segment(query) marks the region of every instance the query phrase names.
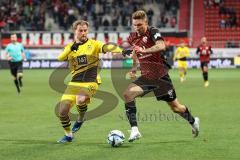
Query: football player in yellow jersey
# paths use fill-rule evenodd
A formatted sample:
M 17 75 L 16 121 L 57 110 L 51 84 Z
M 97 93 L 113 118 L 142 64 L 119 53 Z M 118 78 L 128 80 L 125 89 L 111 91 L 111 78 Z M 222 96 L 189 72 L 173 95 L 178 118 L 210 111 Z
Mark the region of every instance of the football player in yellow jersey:
M 78 20 L 73 23 L 74 39 L 75 41 L 69 44 L 65 47 L 63 52 L 58 56 L 58 60 L 63 61 L 68 61 L 70 69 L 72 74 L 72 78 L 71 82 L 69 82 L 64 94 L 63 95 L 59 104 L 59 118 L 62 124 L 65 134 L 63 138 L 58 141 L 59 143 L 71 142 L 73 138 L 73 133 L 77 132 L 80 128 L 84 121 L 84 116 L 87 110 L 87 106 L 90 102 L 91 97 L 95 94 L 98 88 L 98 84 L 101 83 L 100 77 L 98 77 L 99 59 L 99 54 L 107 52 L 122 53 L 123 50 L 117 46 L 108 44 L 104 44 L 101 42 L 96 40 L 90 39 L 87 37 L 89 26 L 88 21 Z M 79 115 L 71 130 L 70 128 L 71 124 L 69 114 L 71 107 L 76 104 Z
M 186 47 L 184 41 L 181 41 L 180 45 L 177 48 L 175 52 L 175 54 L 173 60 L 176 61 L 177 59 L 178 63 L 178 67 L 180 76 L 180 81 L 182 82 L 186 79 L 187 67 L 187 57 L 189 57 L 190 56 L 189 49 L 187 46 Z

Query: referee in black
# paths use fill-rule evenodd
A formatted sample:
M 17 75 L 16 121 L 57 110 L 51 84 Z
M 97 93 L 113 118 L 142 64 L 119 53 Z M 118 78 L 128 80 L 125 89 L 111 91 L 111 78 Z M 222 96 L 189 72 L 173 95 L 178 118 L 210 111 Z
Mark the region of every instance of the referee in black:
M 27 59 L 24 53 L 24 48 L 22 44 L 18 42 L 17 41 L 17 35 L 15 34 L 11 34 L 10 40 L 11 38 L 11 43 L 9 43 L 5 49 L 6 53 L 6 57 L 9 62 L 10 69 L 12 76 L 13 76 L 15 85 L 17 89 L 18 94 L 19 93 L 21 92 L 20 87 L 24 86 L 23 85 L 22 81 L 23 75 L 23 65 L 22 61 Z

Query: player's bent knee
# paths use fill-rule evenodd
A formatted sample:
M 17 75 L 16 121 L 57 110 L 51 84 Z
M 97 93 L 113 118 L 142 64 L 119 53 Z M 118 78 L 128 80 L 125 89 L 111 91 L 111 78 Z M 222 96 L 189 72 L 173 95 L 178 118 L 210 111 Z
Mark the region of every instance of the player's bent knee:
M 208 68 L 207 67 L 203 67 L 203 72 L 208 72 Z
M 68 114 L 71 107 L 71 102 L 67 101 L 63 101 L 59 103 L 60 107 L 59 105 L 59 117 L 66 117 Z
M 130 98 L 127 92 L 124 92 L 123 95 L 125 101 L 129 99 L 130 99 Z
M 23 73 L 19 73 L 18 72 L 17 77 L 23 77 Z
M 125 91 L 123 94 L 123 95 L 125 102 L 129 102 L 134 100 L 134 96 L 132 95 L 130 91 Z
M 60 119 L 62 117 L 64 117 L 68 116 L 69 110 L 67 107 L 61 107 L 59 110 L 59 115 Z
M 90 102 L 90 97 L 86 95 L 77 95 L 76 98 L 76 104 L 78 105 L 87 104 L 88 102 L 89 100 Z

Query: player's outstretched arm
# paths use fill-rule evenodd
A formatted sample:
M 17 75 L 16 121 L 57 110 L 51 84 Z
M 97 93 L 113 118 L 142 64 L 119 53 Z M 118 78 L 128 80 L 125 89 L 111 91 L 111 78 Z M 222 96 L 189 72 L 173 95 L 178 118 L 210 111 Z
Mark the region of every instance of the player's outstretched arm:
M 68 59 L 68 55 L 71 51 L 71 49 L 70 45 L 68 45 L 64 48 L 63 52 L 56 58 L 60 61 L 63 61 Z
M 102 48 L 103 53 L 111 52 L 114 53 L 122 53 L 123 49 L 118 46 L 114 44 L 104 44 Z
M 146 49 L 139 46 L 135 46 L 134 49 L 136 52 L 137 53 L 156 53 L 160 51 L 164 51 L 166 48 L 165 42 L 162 40 L 157 40 L 155 43 L 155 45 L 151 47 Z
M 21 55 L 23 60 L 26 61 L 27 60 L 26 57 L 24 46 L 21 44 Z
M 125 56 L 129 56 L 131 55 L 133 50 L 131 49 L 124 49 L 114 44 L 104 44 L 102 49 L 103 53 L 109 52 L 122 54 L 125 58 Z
M 26 58 L 25 52 L 20 53 L 22 54 L 22 57 L 24 61 L 28 60 Z

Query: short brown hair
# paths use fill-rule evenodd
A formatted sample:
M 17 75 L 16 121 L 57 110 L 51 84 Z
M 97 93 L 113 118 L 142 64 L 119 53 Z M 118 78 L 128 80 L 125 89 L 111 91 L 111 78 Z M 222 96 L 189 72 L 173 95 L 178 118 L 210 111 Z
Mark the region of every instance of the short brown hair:
M 137 10 L 139 11 L 135 11 L 132 15 L 132 19 L 142 19 L 147 21 L 147 16 L 146 12 L 142 10 Z
M 78 25 L 87 25 L 88 28 L 89 24 L 87 21 L 81 20 L 77 20 L 73 23 L 72 28 L 74 30 L 76 30 Z

